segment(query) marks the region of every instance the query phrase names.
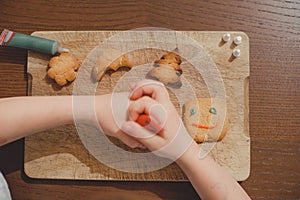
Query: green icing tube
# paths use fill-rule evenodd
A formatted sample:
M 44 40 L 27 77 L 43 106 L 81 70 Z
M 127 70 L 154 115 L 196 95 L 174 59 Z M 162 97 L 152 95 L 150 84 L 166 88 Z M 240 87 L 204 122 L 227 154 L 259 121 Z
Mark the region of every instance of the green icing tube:
M 6 46 L 17 47 L 27 49 L 44 53 L 53 55 L 57 53 L 65 52 L 69 52 L 69 50 L 58 46 L 58 42 L 53 40 L 28 35 L 14 32 L 6 29 L 4 29 L 1 34 L 0 37 L 0 45 Z

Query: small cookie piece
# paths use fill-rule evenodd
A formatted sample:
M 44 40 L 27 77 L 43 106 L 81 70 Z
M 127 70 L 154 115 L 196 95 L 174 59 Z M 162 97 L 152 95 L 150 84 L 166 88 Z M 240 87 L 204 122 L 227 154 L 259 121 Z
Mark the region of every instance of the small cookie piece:
M 58 85 L 62 86 L 66 85 L 68 81 L 70 82 L 74 80 L 76 78 L 77 72 L 75 72 L 79 69 L 79 65 L 78 60 L 69 53 L 65 52 L 67 53 L 62 53 L 58 56 L 55 56 L 50 59 L 49 66 L 50 68 L 47 73 L 50 78 L 55 80 Z
M 197 143 L 201 143 L 205 141 L 219 141 L 223 139 L 227 132 L 228 125 L 228 121 L 226 113 L 220 113 L 225 109 L 220 109 L 225 107 L 225 102 L 219 99 L 203 98 L 197 98 L 199 99 L 192 100 L 188 102 L 184 105 L 183 116 L 184 125 L 189 133 L 194 139 Z M 226 112 L 226 108 L 225 111 Z
M 147 73 L 146 78 L 147 78 L 159 81 L 163 83 L 167 86 L 169 86 L 173 88 L 180 88 L 182 85 L 180 78 L 181 74 L 182 74 L 182 70 L 180 66 L 181 62 L 182 62 L 180 56 L 173 52 L 169 52 L 161 57 L 160 59 L 154 62 L 154 66 L 155 68 L 151 70 Z
M 120 67 L 124 66 L 130 68 L 130 70 L 133 66 L 133 65 L 130 61 L 126 55 L 119 56 L 121 55 L 121 52 L 115 49 L 110 49 L 106 51 L 101 55 L 100 55 L 99 59 L 93 69 L 92 75 L 94 79 L 100 81 L 104 75 L 107 70 L 111 69 L 115 71 L 117 71 Z M 111 62 L 113 58 L 117 58 L 115 57 L 119 57 L 112 62 Z

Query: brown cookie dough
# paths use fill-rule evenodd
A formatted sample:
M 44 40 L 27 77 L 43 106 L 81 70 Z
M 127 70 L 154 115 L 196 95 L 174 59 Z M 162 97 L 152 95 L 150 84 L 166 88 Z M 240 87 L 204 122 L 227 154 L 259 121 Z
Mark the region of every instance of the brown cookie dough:
M 188 102 L 184 105 L 183 116 L 183 121 L 186 128 L 189 133 L 194 139 L 198 143 L 206 141 L 218 141 L 222 140 L 225 136 L 227 132 L 228 125 L 228 121 L 226 112 L 226 109 L 224 110 L 225 102 L 219 99 L 201 98 L 197 98 L 199 99 L 192 100 Z M 221 114 L 221 110 L 225 112 Z
M 47 73 L 50 78 L 55 80 L 55 81 L 58 85 L 63 86 L 72 81 L 76 78 L 77 72 L 75 72 L 79 69 L 79 65 L 78 60 L 69 53 L 62 53 L 58 56 L 55 56 L 50 59 L 49 66 L 50 67 Z
M 173 52 L 169 52 L 161 57 L 160 59 L 154 62 L 154 68 L 146 75 L 146 79 L 147 78 L 159 81 L 163 83 L 167 86 L 169 86 L 175 88 L 180 88 L 182 85 L 180 78 L 180 76 L 182 73 L 182 69 L 180 68 L 181 60 L 180 56 Z

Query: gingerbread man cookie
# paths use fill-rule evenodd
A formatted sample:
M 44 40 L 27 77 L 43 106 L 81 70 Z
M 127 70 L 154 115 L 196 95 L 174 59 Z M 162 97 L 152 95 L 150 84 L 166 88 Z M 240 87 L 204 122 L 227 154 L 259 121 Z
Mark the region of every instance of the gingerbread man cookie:
M 167 86 L 169 86 L 173 88 L 180 88 L 182 85 L 180 78 L 180 77 L 182 73 L 182 69 L 180 68 L 181 60 L 180 56 L 173 52 L 169 52 L 161 57 L 160 59 L 154 62 L 154 68 L 146 75 L 146 79 L 147 78 L 159 81 L 163 83 Z

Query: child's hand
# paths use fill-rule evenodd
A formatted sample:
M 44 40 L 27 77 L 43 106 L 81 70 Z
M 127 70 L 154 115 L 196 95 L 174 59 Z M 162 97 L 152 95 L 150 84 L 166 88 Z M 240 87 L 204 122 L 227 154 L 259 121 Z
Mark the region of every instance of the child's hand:
M 133 101 L 128 108 L 129 116 L 131 120 L 124 123 L 122 127 L 122 130 L 137 140 L 154 153 L 160 156 L 175 160 L 179 158 L 193 142 L 193 140 L 187 132 L 177 112 L 169 98 L 167 90 L 161 83 L 154 81 L 144 80 L 131 87 L 132 91 L 130 98 Z M 162 127 L 161 131 L 157 133 L 151 131 L 135 122 L 140 114 L 147 114 Z
M 121 125 L 116 123 L 122 121 L 122 122 L 126 121 L 127 117 L 127 111 L 126 102 L 128 102 L 128 93 L 118 93 L 116 97 L 111 94 L 103 95 L 96 97 L 96 107 L 95 105 L 97 119 L 100 126 L 105 134 L 111 136 L 115 137 L 121 140 L 123 143 L 132 148 L 145 148 L 141 143 L 129 135 L 123 132 L 120 128 Z M 119 105 L 116 109 L 114 104 L 113 106 L 112 98 L 115 98 L 117 102 L 113 102 L 119 104 L 124 104 L 124 107 Z
M 156 154 L 160 156 L 169 158 L 177 162 L 181 168 L 183 170 L 202 199 L 250 199 L 248 195 L 226 170 L 221 167 L 212 159 L 208 156 L 202 159 L 199 159 L 199 148 L 187 132 L 180 118 L 170 100 L 167 92 L 161 83 L 149 81 L 142 81 L 132 87 L 133 92 L 130 96 L 131 100 L 134 100 L 129 107 L 129 113 L 131 120 L 124 123 L 122 129 L 129 135 L 130 135 Z M 157 133 L 152 132 L 141 126 L 135 122 L 139 115 L 144 113 L 150 115 L 151 118 L 161 125 L 163 129 Z

